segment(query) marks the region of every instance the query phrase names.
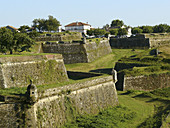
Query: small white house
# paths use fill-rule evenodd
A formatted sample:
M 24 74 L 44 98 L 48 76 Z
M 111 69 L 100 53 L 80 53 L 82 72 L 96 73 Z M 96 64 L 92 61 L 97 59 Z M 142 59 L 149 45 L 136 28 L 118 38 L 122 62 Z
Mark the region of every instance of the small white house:
M 72 23 L 71 23 L 65 26 L 65 31 L 78 32 L 85 33 L 86 35 L 87 31 L 88 29 L 89 31 L 91 27 L 92 26 L 87 23 L 78 22 L 74 22 Z

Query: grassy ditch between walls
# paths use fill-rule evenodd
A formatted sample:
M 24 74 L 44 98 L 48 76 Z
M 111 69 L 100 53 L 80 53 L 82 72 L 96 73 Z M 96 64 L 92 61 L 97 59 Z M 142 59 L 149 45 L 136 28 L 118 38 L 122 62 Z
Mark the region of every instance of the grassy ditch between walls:
M 116 107 L 106 109 L 103 111 L 96 115 L 85 115 L 79 116 L 78 114 L 74 121 L 72 121 L 67 123 L 63 128 L 68 128 L 72 127 L 76 128 L 80 127 L 87 128 L 113 128 L 111 127 L 120 128 L 120 127 L 127 128 L 131 127 L 134 128 L 159 128 L 163 125 L 162 124 L 166 125 L 165 119 L 170 111 L 170 88 L 166 88 L 164 89 L 160 89 L 148 92 L 131 90 L 124 92 L 118 92 L 118 96 L 120 105 Z

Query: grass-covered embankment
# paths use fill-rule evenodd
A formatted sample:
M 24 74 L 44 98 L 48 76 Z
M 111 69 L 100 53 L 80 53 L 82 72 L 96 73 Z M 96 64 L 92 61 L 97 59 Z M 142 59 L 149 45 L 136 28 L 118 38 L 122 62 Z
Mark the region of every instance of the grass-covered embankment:
M 64 126 L 65 128 L 72 127 L 77 128 L 81 127 L 86 128 L 113 128 L 111 127 L 120 128 L 160 128 L 166 117 L 170 111 L 170 88 L 165 88 L 167 89 L 160 89 L 149 92 L 140 91 L 136 91 L 118 92 L 119 103 L 120 105 L 116 107 L 107 109 L 102 111 L 97 115 L 87 115 L 77 116 L 73 121 L 68 123 Z

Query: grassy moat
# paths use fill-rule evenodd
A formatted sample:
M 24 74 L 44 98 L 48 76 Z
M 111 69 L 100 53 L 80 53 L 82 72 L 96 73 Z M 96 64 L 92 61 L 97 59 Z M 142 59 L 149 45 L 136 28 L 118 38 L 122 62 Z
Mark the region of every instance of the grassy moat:
M 80 127 L 85 128 L 111 128 L 115 127 L 120 128 L 130 128 L 128 127 L 135 128 L 159 128 L 161 125 L 164 128 L 170 127 L 170 116 L 166 118 L 170 110 L 170 87 L 163 89 L 158 89 L 150 92 L 129 90 L 127 91 L 118 91 L 119 106 L 113 108 L 109 108 L 101 111 L 98 115 L 77 115 L 73 121 L 68 123 L 62 127 L 67 128 L 76 128 Z M 151 50 L 114 49 L 112 49 L 112 53 L 102 57 L 90 63 L 86 63 L 68 64 L 65 65 L 68 73 L 69 80 L 68 82 L 52 84 L 53 85 L 43 85 L 37 86 L 39 92 L 49 88 L 53 88 L 65 85 L 84 81 L 88 81 L 89 79 L 93 79 L 97 77 L 102 77 L 106 75 L 111 75 L 112 68 L 114 68 L 116 61 L 127 63 L 133 62 L 136 63 L 145 63 L 150 65 L 146 67 L 135 67 L 131 69 L 122 70 L 128 75 L 146 75 L 150 73 L 155 73 L 170 72 L 169 62 L 170 58 L 170 47 L 163 46 L 159 48 L 160 54 L 156 56 L 149 54 Z M 8 95 L 21 94 L 25 94 L 26 90 L 26 86 L 25 88 L 18 88 L 0 89 L 0 95 Z M 88 73 L 94 75 L 94 77 L 80 77 L 74 74 L 79 73 Z

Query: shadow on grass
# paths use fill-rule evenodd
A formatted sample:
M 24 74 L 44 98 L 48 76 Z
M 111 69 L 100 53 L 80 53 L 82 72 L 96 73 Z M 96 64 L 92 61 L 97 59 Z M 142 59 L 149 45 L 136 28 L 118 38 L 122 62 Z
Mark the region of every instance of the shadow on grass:
M 166 99 L 162 99 L 165 97 L 160 98 L 162 97 L 157 97 L 156 95 L 152 95 L 151 92 L 141 92 L 141 94 L 136 94 L 140 92 L 139 91 L 131 90 L 128 91 L 124 93 L 119 94 L 122 95 L 130 95 L 134 96 L 131 98 L 138 98 L 138 99 L 146 102 L 147 103 L 152 103 L 152 104 L 154 107 L 154 111 L 153 115 L 150 115 L 144 122 L 140 124 L 137 128 L 159 128 L 161 127 L 163 122 L 169 113 L 170 107 L 170 100 Z
M 168 111 L 170 110 L 170 105 L 166 106 L 168 107 L 163 106 L 159 106 L 159 107 L 154 106 L 154 115 L 149 117 L 150 118 L 148 118 L 141 124 L 136 128 L 159 128 L 161 127 L 163 122 L 169 113 Z
M 99 76 L 103 75 L 102 74 L 92 73 L 78 72 L 68 71 L 67 72 L 69 79 L 75 80 L 79 80 L 83 79 L 88 78 Z
M 106 69 L 102 69 L 90 70 L 90 72 L 99 73 L 112 75 L 112 68 L 104 68 Z

